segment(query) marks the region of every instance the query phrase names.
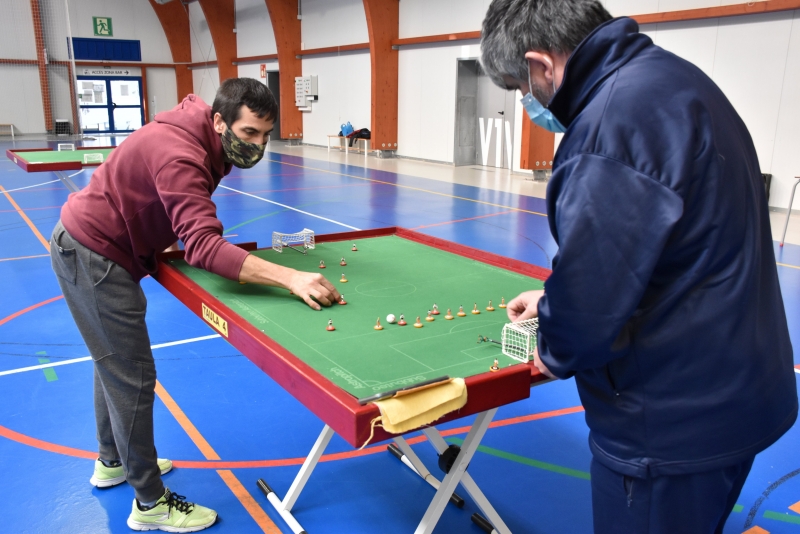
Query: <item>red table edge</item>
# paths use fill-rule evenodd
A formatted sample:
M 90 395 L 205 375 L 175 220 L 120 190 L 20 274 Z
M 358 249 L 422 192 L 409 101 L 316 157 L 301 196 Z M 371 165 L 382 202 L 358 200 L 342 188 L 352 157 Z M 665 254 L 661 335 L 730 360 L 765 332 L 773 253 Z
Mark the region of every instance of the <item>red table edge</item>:
M 80 170 L 85 166 L 98 166 L 102 163 L 89 163 L 85 164 L 81 162 L 61 162 L 33 163 L 29 162 L 18 153 L 21 152 L 32 152 L 55 151 L 51 148 L 40 148 L 36 149 L 6 149 L 6 157 L 27 172 L 65 171 L 72 170 Z M 85 150 L 89 151 L 93 150 L 114 149 L 114 146 L 104 146 L 100 147 L 77 147 L 76 150 Z
M 229 324 L 227 341 L 237 349 L 354 447 L 361 447 L 368 438 L 372 420 L 379 416 L 378 407 L 372 404 L 360 406 L 355 398 L 270 338 L 249 322 L 232 320 L 241 317 L 207 292 L 201 289 L 185 275 L 167 263 L 171 259 L 183 259 L 184 250 L 159 255 L 159 269 L 154 278 L 193 312 L 202 318 L 202 304 L 208 306 Z M 435 421 L 436 425 L 521 400 L 530 396 L 530 386 L 550 380 L 536 369 L 532 363 L 504 368 L 494 373 L 488 372 L 465 379 L 468 391 L 468 401 L 464 407 Z M 351 240 L 394 235 L 543 280 L 549 272 L 545 269 L 398 227 L 390 227 L 315 236 L 315 241 L 319 243 Z M 387 440 L 395 436 L 376 426 L 371 444 Z M 258 249 L 255 242 L 236 245 L 249 251 Z

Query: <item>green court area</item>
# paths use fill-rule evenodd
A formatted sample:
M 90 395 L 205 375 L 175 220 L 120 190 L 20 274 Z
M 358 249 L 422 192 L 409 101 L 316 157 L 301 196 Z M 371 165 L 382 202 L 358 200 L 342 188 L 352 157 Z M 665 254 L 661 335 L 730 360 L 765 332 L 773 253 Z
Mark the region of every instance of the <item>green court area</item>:
M 96 149 L 64 150 L 63 151 L 49 150 L 20 150 L 14 151 L 16 156 L 24 159 L 31 164 L 73 162 L 84 163 L 86 155 L 92 156 L 98 154 L 102 155 L 102 161 L 106 161 L 113 149 L 112 148 Z
M 501 368 L 519 363 L 503 355 L 499 345 L 477 342 L 479 334 L 500 341 L 502 327 L 508 322 L 506 310 L 498 307 L 502 297 L 508 301 L 523 291 L 543 288 L 542 281 L 395 236 L 385 236 L 354 241 L 318 243 L 307 255 L 284 248 L 282 254 L 267 248 L 253 253 L 269 261 L 304 271 L 321 272 L 343 294 L 347 303 L 315 311 L 286 290 L 235 282 L 190 266 L 183 260 L 170 260 L 171 264 L 250 323 L 346 391 L 359 398 L 444 375 L 466 377 L 487 372 L 497 358 Z M 404 315 L 409 325 L 387 324 L 387 314 Z M 430 323 L 424 319 L 435 302 L 441 313 Z M 448 307 L 453 311 L 454 320 L 444 320 Z M 418 315 L 424 327 L 418 329 L 413 326 Z M 325 330 L 329 320 L 333 321 L 336 331 Z M 455 315 L 462 304 L 467 317 Z M 373 329 L 379 317 L 384 330 Z M 486 310 L 490 300 L 496 310 L 492 312 Z M 470 313 L 476 303 L 481 314 Z M 349 281 L 339 282 L 343 273 Z M 348 265 L 339 266 L 343 257 Z M 359 251 L 351 251 L 354 242 Z M 320 260 L 327 268 L 319 269 Z

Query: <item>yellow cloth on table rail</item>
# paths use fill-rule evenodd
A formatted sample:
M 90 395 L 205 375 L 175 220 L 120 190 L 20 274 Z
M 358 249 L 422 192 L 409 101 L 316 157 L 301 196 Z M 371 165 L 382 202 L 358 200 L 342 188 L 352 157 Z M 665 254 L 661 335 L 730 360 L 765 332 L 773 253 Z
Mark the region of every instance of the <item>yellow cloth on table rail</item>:
M 440 418 L 446 414 L 459 409 L 467 403 L 467 389 L 463 378 L 456 378 L 435 387 L 425 388 L 375 402 L 381 413 L 381 426 L 390 433 L 399 434 L 424 426 Z

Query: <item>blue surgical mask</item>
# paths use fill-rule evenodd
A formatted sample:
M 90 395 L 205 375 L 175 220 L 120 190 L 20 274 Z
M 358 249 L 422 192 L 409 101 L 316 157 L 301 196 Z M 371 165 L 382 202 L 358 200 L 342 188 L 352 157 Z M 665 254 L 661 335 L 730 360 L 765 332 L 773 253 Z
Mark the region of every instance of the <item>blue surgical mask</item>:
M 537 125 L 553 133 L 562 133 L 566 132 L 566 128 L 561 124 L 551 111 L 545 108 L 529 91 L 520 101 L 532 122 Z M 533 87 L 532 81 L 529 68 L 528 76 L 529 88 Z M 553 88 L 555 93 L 555 85 L 553 82 Z

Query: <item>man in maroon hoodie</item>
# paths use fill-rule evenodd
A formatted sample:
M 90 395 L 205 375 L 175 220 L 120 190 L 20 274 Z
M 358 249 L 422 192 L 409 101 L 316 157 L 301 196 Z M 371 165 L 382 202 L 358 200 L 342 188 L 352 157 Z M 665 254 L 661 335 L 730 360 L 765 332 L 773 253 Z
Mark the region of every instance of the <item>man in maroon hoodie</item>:
M 173 110 L 156 115 L 155 120 L 128 137 L 95 172 L 87 188 L 69 196 L 51 238 L 52 264 L 69 308 L 94 361 L 94 398 L 99 454 L 90 482 L 97 487 L 109 487 L 127 481 L 136 490 L 128 526 L 136 530 L 196 531 L 215 523 L 215 511 L 189 502 L 164 486 L 160 476 L 173 468 L 169 460 L 157 458 L 153 432 L 153 408 L 156 373 L 145 320 L 146 302 L 139 281 L 157 270 L 156 255 L 181 240 L 185 248 L 185 259 L 192 265 L 230 279 L 290 289 L 316 311 L 334 302 L 341 295 L 321 274 L 297 271 L 266 262 L 225 241 L 211 195 L 232 166 L 251 168 L 262 156 L 278 111 L 274 97 L 264 85 L 253 79 L 228 79 L 221 85 L 211 108 L 195 95 L 189 95 Z

